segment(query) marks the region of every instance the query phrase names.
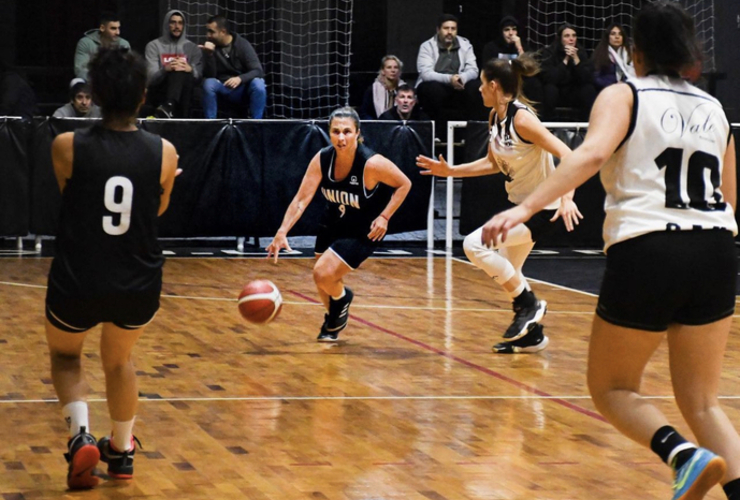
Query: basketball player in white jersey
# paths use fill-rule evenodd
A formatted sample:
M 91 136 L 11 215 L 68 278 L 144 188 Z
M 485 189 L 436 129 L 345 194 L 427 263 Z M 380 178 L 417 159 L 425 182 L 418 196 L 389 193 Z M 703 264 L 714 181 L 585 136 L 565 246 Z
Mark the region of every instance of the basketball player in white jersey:
M 680 72 L 692 67 L 699 50 L 692 19 L 675 3 L 650 3 L 636 16 L 633 30 L 635 46 L 634 57 L 637 78 L 605 88 L 595 102 L 585 142 L 562 162 L 557 172 L 517 207 L 500 214 L 484 225 L 483 242 L 506 238 L 508 231 L 600 171 L 606 193 L 604 233 L 607 263 L 590 341 L 588 368 L 588 386 L 597 409 L 624 435 L 653 450 L 674 472 L 674 500 L 700 499 L 719 481 L 729 499 L 740 498 L 740 438 L 718 403 L 717 394 L 723 358 L 735 307 L 737 260 L 733 237 L 738 231 L 734 216 L 736 197 L 736 149 L 724 111 L 717 100 L 681 79 Z M 686 440 L 668 422 L 665 416 L 639 393 L 643 369 L 667 334 L 670 369 L 676 403 L 701 448 Z
M 509 203 L 518 204 L 555 170 L 553 155 L 562 158 L 571 150 L 543 126 L 521 92 L 523 76 L 533 76 L 539 69 L 537 62 L 530 56 L 524 54 L 515 60 L 493 59 L 487 62 L 481 74 L 481 92 L 485 106 L 491 108 L 491 133 L 487 156 L 471 163 L 449 166 L 440 154 L 439 161 L 423 156 L 417 157 L 417 165 L 423 169 L 422 174 L 450 177 L 470 177 L 501 173 L 506 176 L 506 187 Z M 550 342 L 539 323 L 546 312 L 546 302 L 536 298 L 522 272 L 522 266 L 538 238 L 555 227 L 553 221 L 562 217 L 568 231 L 572 230 L 582 216 L 574 202 L 572 192 L 548 205 L 545 210 L 529 221 L 516 227 L 507 242 L 491 246 L 481 244 L 481 227 L 464 239 L 464 250 L 469 260 L 501 285 L 512 300 L 515 318 L 502 337 L 508 340 L 492 346 L 495 353 L 528 353 L 542 351 Z

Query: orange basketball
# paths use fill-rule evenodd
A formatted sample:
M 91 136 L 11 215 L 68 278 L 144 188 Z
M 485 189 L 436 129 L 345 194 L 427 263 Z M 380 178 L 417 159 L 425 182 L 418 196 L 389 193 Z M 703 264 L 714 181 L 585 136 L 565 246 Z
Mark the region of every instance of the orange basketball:
M 268 323 L 274 319 L 280 312 L 282 305 L 282 297 L 277 287 L 270 280 L 255 280 L 245 285 L 240 294 L 238 300 L 238 305 L 240 313 L 247 321 L 257 324 L 263 324 Z

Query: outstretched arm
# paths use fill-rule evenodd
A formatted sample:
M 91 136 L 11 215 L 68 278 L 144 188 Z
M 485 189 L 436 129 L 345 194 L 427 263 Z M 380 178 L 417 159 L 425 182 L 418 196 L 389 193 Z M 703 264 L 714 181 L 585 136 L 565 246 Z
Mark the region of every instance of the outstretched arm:
M 365 172 L 366 177 L 365 182 L 368 189 L 373 189 L 378 183 L 382 183 L 394 188 L 394 192 L 387 205 L 378 217 L 371 223 L 370 232 L 367 237 L 374 241 L 380 241 L 386 234 L 389 220 L 404 201 L 410 190 L 412 184 L 409 178 L 391 161 L 380 155 L 374 155 L 367 163 Z
M 454 166 L 449 165 L 440 153 L 438 160 L 421 155 L 417 156 L 416 161 L 417 166 L 422 169 L 421 175 L 432 175 L 440 177 L 474 177 L 494 174 L 500 171 L 491 154 L 473 162 Z
M 297 193 L 286 211 L 281 225 L 272 241 L 266 248 L 268 253 L 267 259 L 274 255 L 274 262 L 277 263 L 280 249 L 285 249 L 292 252 L 287 240 L 287 233 L 298 221 L 313 198 L 322 178 L 320 163 L 320 153 L 317 153 L 311 161 L 305 174 L 299 189 Z

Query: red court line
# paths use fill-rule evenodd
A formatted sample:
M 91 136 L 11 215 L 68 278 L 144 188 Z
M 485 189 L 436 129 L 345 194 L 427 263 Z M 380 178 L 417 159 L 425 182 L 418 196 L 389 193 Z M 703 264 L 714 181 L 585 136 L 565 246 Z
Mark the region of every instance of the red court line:
M 562 406 L 605 423 L 608 423 L 604 417 L 597 413 L 574 404 L 560 398 L 554 397 L 550 394 L 511 378 L 498 372 L 472 362 L 417 340 L 398 333 L 363 319 L 354 315 L 350 315 L 351 318 L 359 323 L 417 346 L 421 348 L 457 362 L 480 372 L 498 379 L 529 393 L 543 397 Z M 319 301 L 298 292 L 290 290 L 290 293 L 309 302 L 318 303 Z

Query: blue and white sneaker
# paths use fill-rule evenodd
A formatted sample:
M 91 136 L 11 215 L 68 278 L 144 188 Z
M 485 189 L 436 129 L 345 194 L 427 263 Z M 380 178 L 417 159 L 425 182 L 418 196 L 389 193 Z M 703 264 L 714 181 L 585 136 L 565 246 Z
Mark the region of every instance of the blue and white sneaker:
M 676 471 L 673 486 L 674 494 L 671 500 L 699 500 L 703 499 L 706 493 L 721 480 L 725 473 L 726 469 L 726 463 L 723 458 L 704 448 L 697 448 L 692 457 L 680 468 Z

